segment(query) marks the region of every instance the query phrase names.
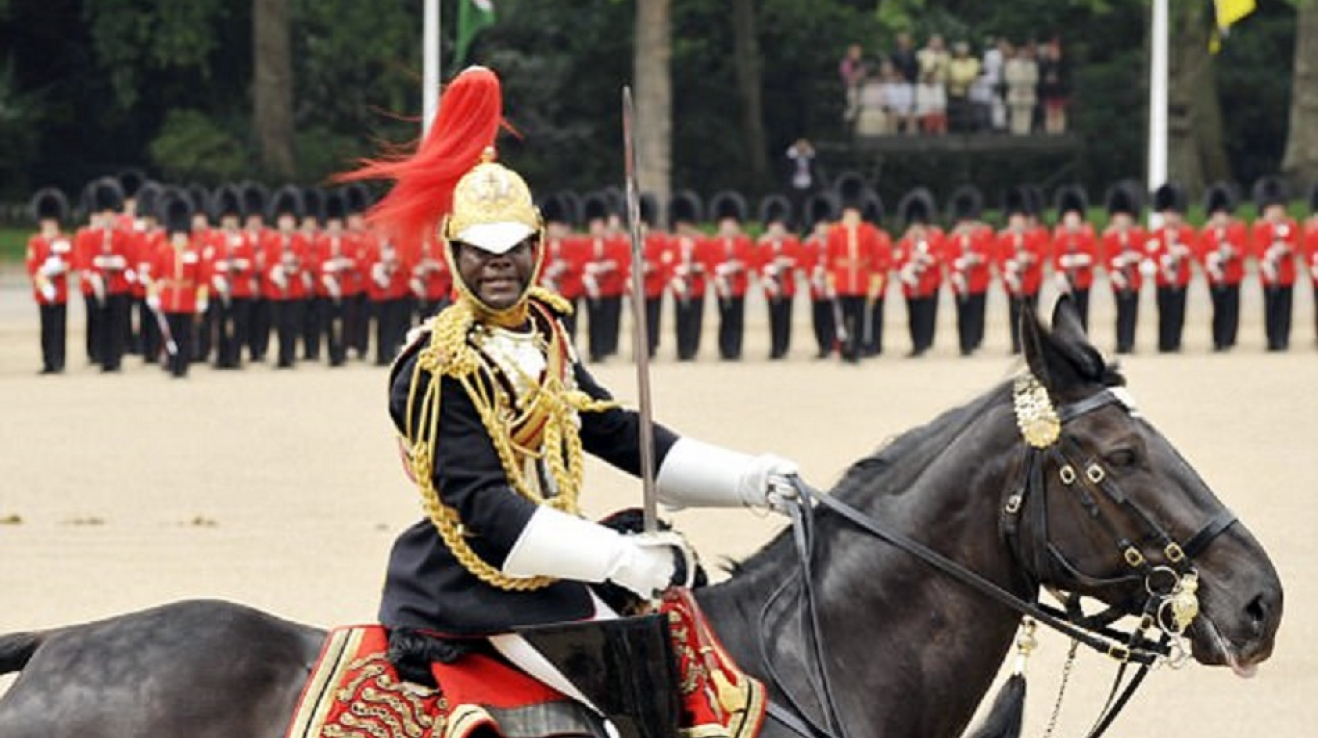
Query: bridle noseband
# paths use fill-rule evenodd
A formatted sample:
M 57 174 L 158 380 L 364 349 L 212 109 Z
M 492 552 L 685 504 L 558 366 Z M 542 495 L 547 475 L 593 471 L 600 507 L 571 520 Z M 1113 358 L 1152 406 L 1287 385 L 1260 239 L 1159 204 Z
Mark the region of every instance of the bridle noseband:
M 800 504 L 792 510 L 793 534 L 802 568 L 768 597 L 759 614 L 760 652 L 767 674 L 794 710 L 770 702 L 769 715 L 804 738 L 847 738 L 830 689 L 813 585 L 814 507 L 830 510 L 858 528 L 919 558 L 923 562 L 1023 616 L 1051 627 L 1074 641 L 1117 659 L 1121 665 L 1108 700 L 1089 736 L 1096 738 L 1107 729 L 1155 663 L 1181 664 L 1188 654 L 1183 635 L 1198 612 L 1197 575 L 1192 560 L 1237 520 L 1229 510 L 1222 508 L 1183 543 L 1179 543 L 1122 490 L 1097 455 L 1087 452 L 1061 430 L 1067 422 L 1114 404 L 1135 415 L 1134 405 L 1122 388 L 1107 387 L 1054 411 L 1046 389 L 1030 373 L 1017 378 L 1012 392 L 1017 424 L 1027 444 L 1019 476 L 1006 488 L 999 526 L 1010 549 L 1029 579 L 1035 598 L 1026 600 L 835 497 L 820 493 L 793 477 Z M 1096 615 L 1084 615 L 1077 596 L 1058 592 L 1062 610 L 1038 602 L 1039 575 L 1049 560 L 1082 577 L 1047 536 L 1047 498 L 1043 467 L 1052 462 L 1063 485 L 1073 491 L 1088 515 L 1106 530 L 1132 575 L 1104 583 L 1121 583 L 1142 577 L 1146 594 L 1137 628 L 1126 634 L 1110 626 L 1127 612 L 1113 607 Z M 807 634 L 815 672 L 806 676 L 825 715 L 826 728 L 817 723 L 787 689 L 769 656 L 767 623 L 772 607 L 795 584 L 799 590 L 801 627 Z M 1160 563 L 1154 564 L 1133 540 L 1123 535 L 1097 499 L 1106 499 L 1145 528 L 1147 539 L 1158 542 Z M 1027 513 L 1040 534 L 1030 555 L 1021 553 L 1020 518 Z M 1140 666 L 1123 691 L 1120 687 L 1126 667 L 1133 663 Z M 1145 636 L 1153 630 L 1157 641 Z

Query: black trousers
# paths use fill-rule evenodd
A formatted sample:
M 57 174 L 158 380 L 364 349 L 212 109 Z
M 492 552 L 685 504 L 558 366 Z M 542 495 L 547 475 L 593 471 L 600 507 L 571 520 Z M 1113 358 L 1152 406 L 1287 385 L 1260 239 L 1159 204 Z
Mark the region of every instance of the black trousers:
M 165 319 L 177 348 L 176 352 L 171 355 L 167 354 L 166 365 L 173 377 L 186 377 L 195 347 L 193 338 L 194 332 L 194 324 L 196 316 L 194 313 L 165 313 Z
M 147 363 L 154 363 L 160 360 L 160 355 L 162 348 L 162 335 L 155 314 L 147 305 L 144 298 L 133 298 L 133 310 L 136 314 L 137 328 L 134 343 L 130 344 L 137 350 L 129 353 L 140 352 Z
M 928 296 L 907 298 L 908 316 L 908 326 L 912 344 L 912 355 L 920 355 L 933 346 L 936 323 L 936 319 L 938 300 L 938 293 Z
M 315 304 L 315 308 L 321 313 L 317 323 L 324 328 L 329 364 L 332 368 L 345 364 L 347 352 L 347 327 L 350 323 L 347 316 L 354 303 L 349 299 L 328 298 L 320 298 Z
M 598 362 L 617 353 L 621 311 L 621 296 L 601 296 L 587 302 L 588 324 L 588 350 L 592 361 Z
M 1293 303 L 1293 285 L 1278 285 L 1276 286 L 1265 286 L 1264 291 L 1265 329 L 1268 351 L 1281 351 L 1288 349 L 1291 330 Z
M 685 299 L 675 299 L 674 304 L 675 325 L 677 348 L 677 358 L 681 361 L 688 361 L 694 359 L 699 352 L 703 326 L 704 296 L 700 295 Z
M 985 315 L 986 293 L 981 292 L 958 295 L 956 302 L 959 350 L 962 355 L 969 355 L 979 348 L 983 340 L 985 329 Z
M 863 325 L 863 351 L 866 356 L 877 356 L 882 353 L 883 341 L 884 313 L 884 298 L 878 298 L 871 302 L 867 301 L 868 308 Z
M 563 317 L 562 322 L 570 340 L 574 345 L 577 335 L 578 318 L 580 307 L 580 298 L 565 298 L 572 306 L 572 311 Z
M 790 350 L 793 296 L 780 296 L 768 298 L 769 323 L 771 344 L 770 359 L 780 359 L 786 356 Z
M 128 334 L 129 312 L 132 297 L 125 293 L 107 295 L 102 312 L 102 326 L 99 332 L 100 338 L 97 354 L 103 371 L 116 371 L 120 368 L 125 348 L 125 338 Z
M 817 356 L 821 358 L 827 356 L 832 352 L 836 338 L 836 329 L 833 300 L 829 299 L 812 299 L 811 316 L 812 327 L 818 350 Z
M 67 307 L 65 303 L 50 305 L 39 305 L 43 372 L 51 373 L 63 371 L 65 367 L 66 349 Z
M 645 297 L 645 312 L 647 335 L 647 347 L 649 356 L 654 357 L 660 344 L 663 298 L 662 294 L 656 297 Z
M 737 360 L 741 359 L 744 331 L 745 298 L 740 296 L 718 298 L 719 313 L 718 332 L 719 353 L 723 360 Z
M 375 364 L 386 367 L 401 349 L 410 325 L 410 302 L 404 298 L 371 302 L 376 318 L 376 353 Z
M 1236 345 L 1239 322 L 1239 306 L 1240 284 L 1220 284 L 1209 286 L 1213 307 L 1212 330 L 1213 343 L 1216 350 L 1225 350 Z
M 866 321 L 866 299 L 864 295 L 842 295 L 837 298 L 841 321 L 837 334 L 842 338 L 840 348 L 841 358 L 845 361 L 854 362 L 859 360 L 863 351 L 864 335 L 864 325 Z
M 1185 315 L 1186 297 L 1186 288 L 1170 286 L 1157 287 L 1157 302 L 1159 314 L 1159 330 L 1158 351 L 1163 352 L 1178 352 L 1181 346 Z
M 101 338 L 105 317 L 105 310 L 104 305 L 100 303 L 92 293 L 84 293 L 84 300 L 86 323 L 85 348 L 89 363 L 99 363 L 99 353 Z
M 272 301 L 263 297 L 255 297 L 252 302 L 251 313 L 248 329 L 248 336 L 249 354 L 252 361 L 263 361 L 268 351 L 272 326 L 274 321 Z
M 1018 296 L 1009 296 L 1009 320 L 1013 355 L 1021 352 L 1020 327 L 1022 308 L 1027 304 L 1032 310 L 1037 310 L 1038 300 L 1038 293 L 1030 295 Z
M 1089 323 L 1089 288 L 1084 289 L 1074 288 L 1070 292 L 1082 326 L 1087 334 Z
M 304 315 L 302 329 L 302 338 L 304 353 L 304 359 L 308 361 L 319 361 L 321 346 L 321 337 L 324 330 L 322 322 L 324 314 L 324 303 L 328 302 L 329 298 L 322 296 L 316 296 L 307 299 L 307 305 Z
M 193 354 L 193 361 L 200 363 L 208 362 L 212 351 L 218 344 L 217 334 L 220 327 L 220 320 L 222 309 L 220 301 L 217 297 L 209 302 L 205 311 L 199 317 L 195 348 Z
M 143 338 L 142 332 L 147 324 L 155 326 L 155 319 L 145 302 L 145 296 L 137 297 L 130 294 L 127 318 L 123 325 L 125 354 L 139 355 L 144 353 Z M 153 354 L 148 356 L 148 360 L 154 361 L 157 357 Z
M 305 300 L 269 300 L 278 341 L 277 367 L 282 368 L 292 368 L 296 360 L 297 341 L 302 329 L 303 315 L 306 304 Z
M 1139 292 L 1131 290 L 1117 290 L 1113 292 L 1116 305 L 1116 350 L 1118 354 L 1130 354 L 1134 349 L 1139 306 Z
M 349 296 L 345 296 L 344 300 L 350 303 L 345 319 L 346 325 L 347 345 L 354 350 L 358 359 L 364 359 L 369 348 L 370 325 L 374 304 L 364 292 Z
M 230 300 L 228 305 L 221 305 L 217 328 L 217 368 L 238 368 L 241 364 L 242 349 L 247 346 L 253 302 L 251 297 L 235 297 Z

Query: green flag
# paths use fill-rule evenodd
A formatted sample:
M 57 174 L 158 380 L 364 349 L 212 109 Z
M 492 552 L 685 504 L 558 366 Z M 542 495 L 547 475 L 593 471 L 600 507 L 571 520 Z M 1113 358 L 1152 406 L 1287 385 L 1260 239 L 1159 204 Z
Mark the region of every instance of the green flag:
M 481 30 L 495 22 L 495 10 L 492 0 L 459 0 L 459 7 L 454 66 L 460 68 L 464 65 L 469 47 L 473 39 Z

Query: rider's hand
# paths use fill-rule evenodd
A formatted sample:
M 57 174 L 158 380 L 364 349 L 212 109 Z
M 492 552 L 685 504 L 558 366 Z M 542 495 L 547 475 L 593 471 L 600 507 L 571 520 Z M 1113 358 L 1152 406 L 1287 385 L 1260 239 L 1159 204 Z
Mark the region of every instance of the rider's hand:
M 670 532 L 660 532 L 623 536 L 627 548 L 608 579 L 646 599 L 651 599 L 671 586 L 690 586 L 690 581 L 675 581 L 679 574 L 687 580 L 695 570 L 693 560 L 682 537 Z
M 783 514 L 788 513 L 798 496 L 792 478 L 799 474 L 799 467 L 795 462 L 770 454 L 763 454 L 752 458 L 743 468 L 738 487 L 738 491 L 743 501 L 748 505 L 768 508 Z

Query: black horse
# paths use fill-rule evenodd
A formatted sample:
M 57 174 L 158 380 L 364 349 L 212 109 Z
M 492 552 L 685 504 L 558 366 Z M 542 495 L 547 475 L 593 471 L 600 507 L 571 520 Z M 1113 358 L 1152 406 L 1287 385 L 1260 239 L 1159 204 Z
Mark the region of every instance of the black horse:
M 1145 588 L 1112 536 L 1131 541 L 1152 564 L 1163 560 L 1163 549 L 1149 537 L 1150 524 L 1183 543 L 1225 512 L 1206 484 L 1154 428 L 1119 404 L 1105 404 L 1063 421 L 1062 439 L 1104 468 L 1127 504 L 1100 499 L 1087 506 L 1060 479 L 1056 462 L 1044 461 L 1035 488 L 1019 507 L 1021 526 L 1015 536 L 1003 535 L 1003 503 L 1020 476 L 1026 449 L 1013 412 L 1013 386 L 1007 384 L 902 436 L 851 468 L 831 494 L 878 520 L 884 521 L 1029 602 L 1043 585 L 1092 596 L 1130 612 L 1139 612 Z M 195 600 L 84 625 L 0 637 L 0 673 L 24 670 L 0 703 L 0 735 L 9 738 L 280 738 L 325 633 L 237 605 Z M 814 584 L 827 673 L 840 722 L 849 736 L 954 736 L 962 734 L 1010 648 L 1020 615 L 920 562 L 907 552 L 876 540 L 822 505 L 815 512 Z M 1265 552 L 1243 525 L 1225 524 L 1188 561 L 1198 573 L 1200 613 L 1187 632 L 1196 660 L 1247 672 L 1270 655 L 1282 612 L 1282 585 Z M 799 569 L 790 534 L 783 534 L 743 564 L 729 581 L 699 591 L 699 599 L 730 652 L 749 673 L 767 675 L 765 655 L 784 676 L 773 696 L 779 702 L 789 693 L 814 722 L 824 723 L 823 708 L 811 685 L 815 650 L 807 645 L 797 610 L 785 599 L 768 608 L 769 632 L 760 632 L 761 611 L 779 585 Z M 1030 313 L 1023 322 L 1028 365 L 1057 405 L 1083 403 L 1122 380 L 1087 341 L 1075 315 L 1060 306 L 1049 331 Z M 793 735 L 782 723 L 769 720 L 763 734 L 775 738 Z

